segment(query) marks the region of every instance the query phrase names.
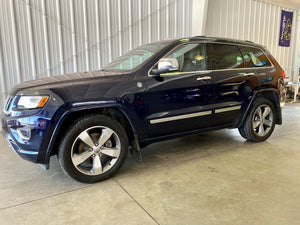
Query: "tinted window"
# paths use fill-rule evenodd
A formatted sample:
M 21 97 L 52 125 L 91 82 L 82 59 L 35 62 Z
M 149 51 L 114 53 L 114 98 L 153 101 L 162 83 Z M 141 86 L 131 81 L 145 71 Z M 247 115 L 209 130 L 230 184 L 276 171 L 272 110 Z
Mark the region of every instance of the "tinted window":
M 241 48 L 242 50 L 245 63 L 245 67 L 258 67 L 267 66 L 271 66 L 270 62 L 269 61 L 265 55 L 260 49 L 248 47 L 244 47 L 242 46 Z
M 212 48 L 214 53 L 214 63 L 215 69 L 225 69 L 242 68 L 244 67 L 243 63 L 243 59 L 240 51 L 238 47 L 234 45 L 220 44 L 212 44 Z
M 201 43 L 191 43 L 189 44 L 185 44 L 178 47 L 166 56 L 168 58 L 176 58 L 178 61 L 180 67 L 178 71 L 182 72 L 199 71 L 212 69 L 210 61 L 207 56 L 206 45 L 207 44 Z

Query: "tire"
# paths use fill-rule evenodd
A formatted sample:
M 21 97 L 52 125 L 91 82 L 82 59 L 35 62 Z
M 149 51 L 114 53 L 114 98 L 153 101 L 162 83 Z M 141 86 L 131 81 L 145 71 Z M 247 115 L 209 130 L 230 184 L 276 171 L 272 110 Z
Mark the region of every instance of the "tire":
M 61 141 L 59 147 L 58 157 L 59 163 L 63 171 L 70 177 L 80 182 L 89 183 L 95 183 L 109 178 L 115 174 L 119 170 L 127 156 L 128 148 L 128 141 L 126 133 L 123 127 L 117 122 L 107 117 L 100 115 L 89 115 L 83 117 L 76 121 L 73 126 L 70 127 Z
M 243 137 L 249 141 L 256 142 L 260 142 L 264 141 L 271 135 L 273 131 L 275 126 L 275 122 L 276 114 L 275 108 L 272 102 L 266 99 L 262 98 L 258 98 L 254 103 L 252 108 L 248 114 L 241 127 L 239 127 L 239 131 L 242 137 Z

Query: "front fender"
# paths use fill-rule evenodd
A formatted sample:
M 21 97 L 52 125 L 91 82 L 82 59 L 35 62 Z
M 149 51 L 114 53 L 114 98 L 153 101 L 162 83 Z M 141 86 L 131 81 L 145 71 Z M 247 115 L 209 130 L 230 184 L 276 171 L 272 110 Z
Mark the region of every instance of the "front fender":
M 138 137 L 136 129 L 132 120 L 126 112 L 126 109 L 115 101 L 92 101 L 94 102 L 73 103 L 70 107 L 62 106 L 58 109 L 51 122 L 51 125 L 47 131 L 49 138 L 44 140 L 42 144 L 41 151 L 39 152 L 44 152 L 44 154 L 39 154 L 40 159 L 39 161 L 45 162 L 45 165 L 49 163 L 52 153 L 57 151 L 57 149 L 52 149 L 58 146 L 57 140 L 60 135 L 59 135 L 64 127 L 65 123 L 69 117 L 75 114 L 80 115 L 85 115 L 88 113 L 93 113 L 97 112 L 101 113 L 101 110 L 105 108 L 116 108 L 121 111 L 128 121 L 130 125 L 134 135 L 135 140 L 138 144 Z

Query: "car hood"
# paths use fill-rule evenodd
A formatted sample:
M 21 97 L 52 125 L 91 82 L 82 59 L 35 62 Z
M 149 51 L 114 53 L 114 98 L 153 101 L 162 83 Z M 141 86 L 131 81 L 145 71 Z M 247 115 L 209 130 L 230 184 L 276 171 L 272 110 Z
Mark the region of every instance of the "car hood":
M 57 75 L 49 77 L 34 80 L 25 82 L 17 85 L 13 87 L 12 91 L 11 89 L 11 94 L 16 94 L 14 93 L 19 92 L 25 89 L 42 89 L 47 88 L 51 89 L 56 87 L 73 86 L 71 85 L 90 83 L 102 81 L 108 82 L 116 79 L 120 79 L 118 75 L 123 75 L 124 73 L 108 71 L 90 71 L 86 72 L 80 72 L 68 74 L 61 75 Z
M 124 73 L 108 71 L 90 71 L 88 72 L 80 72 L 71 74 L 59 75 L 35 80 L 22 83 L 16 86 L 10 91 L 10 95 L 25 95 L 48 94 L 54 96 L 57 98 L 61 99 L 65 102 L 75 102 L 94 99 L 114 99 L 122 94 L 123 90 L 129 87 L 134 80 L 134 73 Z

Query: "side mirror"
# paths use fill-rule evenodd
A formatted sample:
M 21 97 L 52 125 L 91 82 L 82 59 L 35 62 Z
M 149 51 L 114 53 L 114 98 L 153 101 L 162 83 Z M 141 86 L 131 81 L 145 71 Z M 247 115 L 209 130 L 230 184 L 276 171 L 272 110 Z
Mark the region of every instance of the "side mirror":
M 158 65 L 158 69 L 153 69 L 152 72 L 154 75 L 158 75 L 158 76 L 163 73 L 170 72 L 178 71 L 179 70 L 179 66 L 178 61 L 176 58 L 163 58 L 159 60 Z

